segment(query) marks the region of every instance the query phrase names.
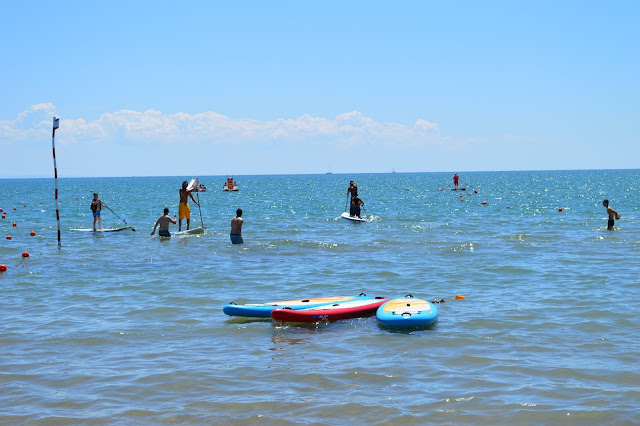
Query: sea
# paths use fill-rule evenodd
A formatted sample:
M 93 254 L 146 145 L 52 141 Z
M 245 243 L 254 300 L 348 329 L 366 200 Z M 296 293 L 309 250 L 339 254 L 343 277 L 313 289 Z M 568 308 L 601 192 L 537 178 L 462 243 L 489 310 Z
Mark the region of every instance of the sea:
M 59 178 L 57 203 L 54 179 L 0 179 L 0 263 L 7 267 L 0 275 L 0 424 L 42 424 L 186 424 L 291 425 L 398 424 L 544 425 L 548 424 L 609 425 L 640 424 L 640 170 L 460 172 L 465 191 L 451 191 L 452 173 L 408 173 L 234 176 L 239 192 L 222 192 L 226 176 Z M 360 295 L 440 299 L 438 322 L 425 329 L 394 330 L 381 327 L 374 316 L 326 323 L 294 324 L 226 316 L 223 305 L 333 296 Z M 206 227 L 204 234 L 160 238 L 150 232 L 165 207 L 177 214 L 181 182 L 197 177 L 208 190 L 192 194 L 190 227 Z M 350 180 L 357 182 L 368 223 L 356 223 L 342 219 Z M 73 231 L 92 227 L 91 201 L 94 191 L 109 208 L 102 208 L 102 228 L 134 227 L 125 231 L 106 233 Z M 243 209 L 243 245 L 230 245 L 230 222 L 238 208 Z M 622 216 L 609 232 L 603 198 Z M 60 245 L 58 241 L 57 208 L 60 216 Z

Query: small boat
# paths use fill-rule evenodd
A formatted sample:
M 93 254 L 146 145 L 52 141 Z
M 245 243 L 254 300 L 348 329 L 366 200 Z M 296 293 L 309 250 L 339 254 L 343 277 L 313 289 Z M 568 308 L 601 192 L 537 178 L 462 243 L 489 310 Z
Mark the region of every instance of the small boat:
M 239 188 L 236 182 L 234 182 L 233 177 L 228 177 L 226 182 L 224 184 L 222 190 L 225 191 L 237 191 L 240 189 Z

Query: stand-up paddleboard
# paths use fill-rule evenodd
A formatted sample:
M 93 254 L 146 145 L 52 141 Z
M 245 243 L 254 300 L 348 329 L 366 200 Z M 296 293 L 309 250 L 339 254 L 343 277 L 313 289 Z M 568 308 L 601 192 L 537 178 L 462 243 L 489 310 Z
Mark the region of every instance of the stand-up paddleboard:
M 438 309 L 429 302 L 421 299 L 408 298 L 392 299 L 377 309 L 376 316 L 381 325 L 392 328 L 415 328 L 428 326 L 436 321 L 438 316 Z
M 187 230 L 179 231 L 175 232 L 171 232 L 171 236 L 191 235 L 202 234 L 205 232 L 205 228 L 199 227 L 195 228 L 194 228 Z
M 95 229 L 91 228 L 83 229 L 70 229 L 71 231 L 90 232 L 102 233 L 109 232 L 117 232 L 127 230 L 133 230 L 133 227 L 127 226 L 128 227 L 115 228 L 111 228 Z
M 233 302 L 224 306 L 223 311 L 226 314 L 232 316 L 255 317 L 269 318 L 273 310 L 286 307 L 295 310 L 347 301 L 356 299 L 356 297 L 344 296 L 331 296 L 329 297 L 303 299 L 271 302 L 256 304 L 237 304 Z
M 347 212 L 343 212 L 341 215 L 342 218 L 345 219 L 356 222 L 368 222 L 368 220 L 365 215 L 365 217 L 349 216 L 351 215 Z
M 451 188 L 452 191 L 459 190 L 465 191 L 466 189 L 466 187 L 455 186 Z
M 286 322 L 308 322 L 331 321 L 374 315 L 378 307 L 389 300 L 382 297 L 358 297 L 356 300 L 340 302 L 333 304 L 298 310 L 286 309 L 276 309 L 271 312 L 271 318 L 277 321 Z

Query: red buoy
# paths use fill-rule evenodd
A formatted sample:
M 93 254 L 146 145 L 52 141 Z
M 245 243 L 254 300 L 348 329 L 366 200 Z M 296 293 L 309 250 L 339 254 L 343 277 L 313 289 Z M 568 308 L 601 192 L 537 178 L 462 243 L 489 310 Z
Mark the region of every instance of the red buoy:
M 27 207 L 26 203 L 25 205 L 24 203 L 24 207 Z
M 7 240 L 11 240 L 12 238 L 9 234 L 6 238 Z
M 15 222 L 13 222 L 12 225 L 13 227 L 17 227 L 17 223 Z
M 0 264 L 0 273 L 8 271 L 7 270 L 7 269 L 6 265 L 2 264 Z
M 31 231 L 30 234 L 31 236 L 35 236 L 36 235 L 35 231 Z
M 13 210 L 17 210 L 16 206 L 15 208 L 14 206 Z
M 486 201 L 482 201 L 481 203 L 482 205 L 486 205 L 488 203 Z
M 28 258 L 29 257 L 29 253 L 25 251 L 25 252 L 22 253 L 22 257 L 24 258 Z
M 564 209 L 560 208 L 559 207 L 558 212 L 562 212 L 563 210 Z
M 508 209 L 511 207 L 507 206 L 505 207 Z

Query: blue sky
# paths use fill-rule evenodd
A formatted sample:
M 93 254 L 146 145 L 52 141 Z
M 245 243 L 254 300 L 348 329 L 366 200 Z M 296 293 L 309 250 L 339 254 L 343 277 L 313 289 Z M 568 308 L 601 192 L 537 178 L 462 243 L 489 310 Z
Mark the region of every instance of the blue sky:
M 639 168 L 640 66 L 640 1 L 430 1 L 389 2 L 365 1 L 219 1 L 9 2 L 2 6 L 0 32 L 3 48 L 0 70 L 0 177 L 51 177 L 51 116 L 60 116 L 60 128 L 55 135 L 59 176 L 226 175 L 300 173 L 333 173 L 451 171 L 628 168 Z

